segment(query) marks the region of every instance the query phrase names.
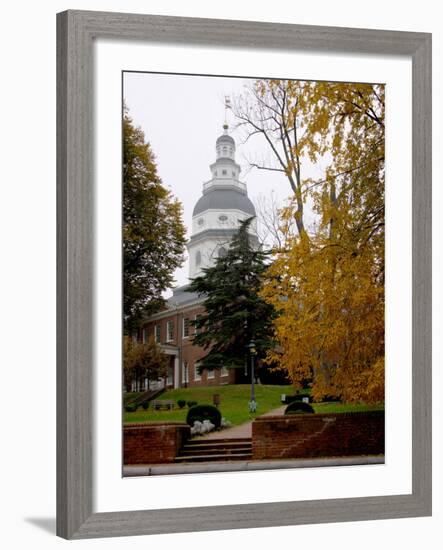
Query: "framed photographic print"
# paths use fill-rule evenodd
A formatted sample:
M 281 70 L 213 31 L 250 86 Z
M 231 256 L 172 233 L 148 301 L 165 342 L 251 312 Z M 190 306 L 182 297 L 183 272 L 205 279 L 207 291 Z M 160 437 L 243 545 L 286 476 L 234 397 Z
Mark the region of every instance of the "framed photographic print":
M 58 15 L 58 535 L 68 538 L 176 532 L 429 515 L 431 510 L 430 367 L 431 271 L 430 213 L 431 197 L 431 37 L 426 34 L 92 12 L 70 11 Z
M 229 470 L 384 462 L 384 232 L 385 92 L 383 84 L 347 83 L 123 72 L 123 277 L 124 475 L 146 475 Z M 201 184 L 204 167 L 210 176 Z M 208 167 L 197 166 L 206 157 Z M 139 119 L 147 131 L 136 126 Z

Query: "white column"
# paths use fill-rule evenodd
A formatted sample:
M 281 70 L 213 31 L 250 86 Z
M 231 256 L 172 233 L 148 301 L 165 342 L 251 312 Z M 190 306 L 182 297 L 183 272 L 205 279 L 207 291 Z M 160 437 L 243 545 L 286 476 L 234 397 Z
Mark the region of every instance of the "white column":
M 179 359 L 178 354 L 177 354 L 174 359 L 174 387 L 175 389 L 180 387 L 180 378 L 179 373 L 180 375 L 179 368 Z

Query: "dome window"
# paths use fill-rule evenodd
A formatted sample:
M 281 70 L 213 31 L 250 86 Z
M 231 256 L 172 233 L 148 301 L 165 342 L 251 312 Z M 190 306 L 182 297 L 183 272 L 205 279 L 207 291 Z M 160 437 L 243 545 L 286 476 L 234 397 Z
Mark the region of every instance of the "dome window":
M 201 252 L 199 251 L 196 252 L 195 260 L 196 266 L 199 266 L 201 263 Z
M 227 175 L 227 170 L 222 170 L 222 175 Z
M 220 215 L 218 218 L 220 222 L 226 222 L 228 219 L 229 218 L 225 215 Z
M 204 219 L 202 218 L 200 218 L 197 223 L 198 223 L 199 226 L 202 226 L 204 223 Z

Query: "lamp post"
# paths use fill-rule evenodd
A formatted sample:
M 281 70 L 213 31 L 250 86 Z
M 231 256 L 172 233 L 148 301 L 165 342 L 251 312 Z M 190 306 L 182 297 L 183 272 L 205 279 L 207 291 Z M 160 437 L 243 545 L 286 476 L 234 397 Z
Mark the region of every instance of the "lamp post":
M 255 379 L 255 357 L 257 353 L 255 342 L 252 338 L 250 342 L 247 346 L 251 359 L 251 388 L 249 406 L 249 412 L 256 412 L 257 404 L 255 398 L 255 385 L 254 387 Z

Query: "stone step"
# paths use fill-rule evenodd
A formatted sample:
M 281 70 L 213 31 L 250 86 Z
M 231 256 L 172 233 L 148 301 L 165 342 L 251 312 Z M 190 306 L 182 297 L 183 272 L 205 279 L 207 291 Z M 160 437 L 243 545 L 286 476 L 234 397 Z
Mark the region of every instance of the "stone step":
M 231 455 L 237 454 L 252 453 L 252 447 L 250 446 L 243 447 L 229 448 L 225 448 L 221 449 L 210 447 L 203 449 L 189 449 L 183 448 L 180 452 L 178 456 L 195 456 L 212 454 Z
M 197 450 L 202 449 L 212 448 L 217 449 L 229 448 L 250 447 L 252 446 L 252 441 L 228 442 L 208 441 L 208 442 L 196 445 L 190 444 L 187 442 L 183 447 L 183 449 Z
M 175 458 L 175 462 L 181 463 L 186 462 L 206 462 L 215 461 L 220 462 L 224 461 L 241 460 L 249 460 L 253 457 L 251 453 L 229 454 L 215 453 L 217 454 L 207 454 L 184 456 L 179 455 Z
M 238 460 L 250 460 L 252 457 L 252 442 L 251 438 L 246 438 L 200 439 L 188 440 L 180 450 L 175 460 L 176 463 L 203 462 L 212 462 L 216 461 L 220 462 Z
M 186 445 L 195 447 L 207 445 L 213 445 L 232 444 L 232 445 L 241 443 L 242 444 L 252 443 L 252 439 L 249 437 L 240 437 L 242 438 L 220 439 L 191 439 L 186 442 Z

